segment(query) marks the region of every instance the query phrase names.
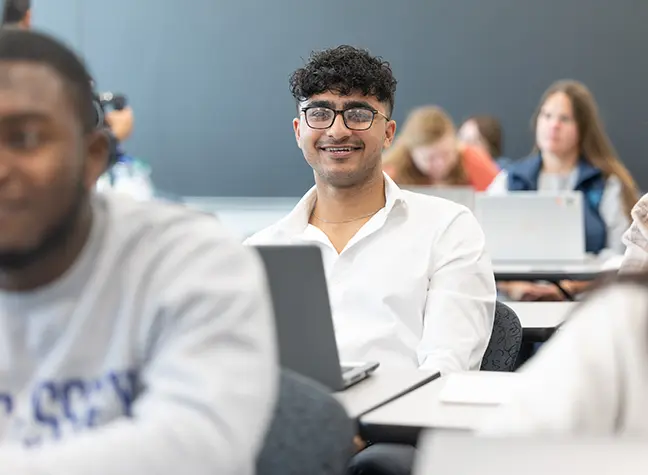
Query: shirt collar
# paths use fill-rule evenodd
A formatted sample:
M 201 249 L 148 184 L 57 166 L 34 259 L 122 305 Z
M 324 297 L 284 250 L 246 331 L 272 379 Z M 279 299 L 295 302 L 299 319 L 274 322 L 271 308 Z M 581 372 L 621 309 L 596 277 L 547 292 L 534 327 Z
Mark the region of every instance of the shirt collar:
M 293 236 L 303 233 L 307 226 L 317 197 L 316 186 L 313 186 L 302 198 L 291 212 L 285 217 L 277 223 L 277 228 L 287 234 Z M 396 206 L 406 206 L 406 195 L 387 174 L 383 173 L 385 184 L 385 195 L 386 201 L 384 209 L 387 217 Z

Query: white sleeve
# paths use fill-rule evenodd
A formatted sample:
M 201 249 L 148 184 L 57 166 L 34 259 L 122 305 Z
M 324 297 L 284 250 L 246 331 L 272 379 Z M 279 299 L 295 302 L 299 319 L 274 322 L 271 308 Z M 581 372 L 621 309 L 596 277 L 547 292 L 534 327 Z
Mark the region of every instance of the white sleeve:
M 600 213 L 602 218 L 606 225 L 607 235 L 606 249 L 617 255 L 623 254 L 625 250 L 625 245 L 623 244 L 622 237 L 630 224 L 629 219 L 624 208 L 622 194 L 622 182 L 615 176 L 611 176 L 607 180 L 600 205 Z
M 277 372 L 274 330 L 270 300 L 261 263 L 254 252 L 230 240 L 223 239 L 221 231 L 214 232 L 214 226 L 204 224 L 193 230 L 192 240 L 169 239 L 156 255 L 159 262 L 146 285 L 149 301 L 157 310 L 142 335 L 149 340 L 140 375 L 142 391 L 134 402 L 132 418 L 121 418 L 100 428 L 32 450 L 12 447 L 0 447 L 0 466 L 4 473 L 15 475 L 107 475 L 143 474 L 176 475 L 253 474 L 256 457 L 272 412 L 275 399 Z
M 484 235 L 475 218 L 468 210 L 464 210 L 453 219 L 434 244 L 430 266 L 430 280 L 426 303 L 422 338 L 418 348 L 418 358 L 421 369 L 439 371 L 443 374 L 459 371 L 478 370 L 492 332 L 496 295 L 496 289 L 491 261 L 486 253 Z
M 491 184 L 488 188 L 486 192 L 489 194 L 504 194 L 508 192 L 508 172 L 504 170 L 497 175 Z
M 648 195 L 644 195 L 634 207 L 632 211 L 632 215 L 633 221 L 630 227 L 623 236 L 623 241 L 626 246 L 626 252 L 621 267 L 621 272 L 636 272 L 648 269 Z
M 509 404 L 504 405 L 481 429 L 481 433 L 491 435 L 574 434 L 611 434 L 622 428 L 624 400 L 631 400 L 632 388 L 646 385 L 647 318 L 648 312 L 645 289 L 630 285 L 607 289 L 592 297 L 574 312 L 570 320 L 539 352 L 520 372 L 521 383 Z

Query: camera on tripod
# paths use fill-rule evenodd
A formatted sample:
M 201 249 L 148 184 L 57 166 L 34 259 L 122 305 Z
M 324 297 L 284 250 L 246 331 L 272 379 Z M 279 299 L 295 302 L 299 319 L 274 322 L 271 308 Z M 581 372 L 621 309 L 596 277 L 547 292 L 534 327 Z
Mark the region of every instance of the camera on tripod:
M 107 127 L 105 119 L 106 113 L 109 108 L 116 110 L 124 110 L 127 106 L 127 99 L 125 95 L 112 93 L 113 92 L 94 93 L 94 105 L 96 116 L 96 123 L 98 128 Z

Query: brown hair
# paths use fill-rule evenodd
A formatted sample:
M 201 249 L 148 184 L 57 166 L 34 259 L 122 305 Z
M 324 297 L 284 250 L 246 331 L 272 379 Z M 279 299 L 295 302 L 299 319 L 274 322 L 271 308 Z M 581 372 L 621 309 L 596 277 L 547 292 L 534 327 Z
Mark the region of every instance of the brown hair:
M 479 133 L 487 145 L 488 151 L 492 158 L 496 159 L 502 156 L 503 140 L 503 134 L 500 121 L 496 117 L 485 115 L 478 115 L 468 118 L 465 122 L 474 121 Z
M 435 106 L 427 106 L 418 108 L 411 112 L 406 120 L 401 132 L 390 149 L 383 154 L 383 166 L 389 169 L 393 179 L 398 185 L 422 185 L 431 184 L 430 178 L 419 170 L 413 162 L 410 151 L 417 146 L 434 144 L 451 132 L 452 136 L 456 135 L 455 127 L 449 115 L 442 108 Z M 454 185 L 465 185 L 469 183 L 467 176 L 460 158 L 448 177 L 447 182 Z
M 632 208 L 639 198 L 637 186 L 630 173 L 620 160 L 605 131 L 600 117 L 595 99 L 588 88 L 580 82 L 571 80 L 563 80 L 552 84 L 542 97 L 532 119 L 532 126 L 535 134 L 538 118 L 542 107 L 549 97 L 556 93 L 561 92 L 569 97 L 572 105 L 574 117 L 578 128 L 579 144 L 579 151 L 591 165 L 601 170 L 606 179 L 615 175 L 622 183 L 622 198 L 625 212 L 629 217 Z M 537 144 L 533 151 L 538 152 Z

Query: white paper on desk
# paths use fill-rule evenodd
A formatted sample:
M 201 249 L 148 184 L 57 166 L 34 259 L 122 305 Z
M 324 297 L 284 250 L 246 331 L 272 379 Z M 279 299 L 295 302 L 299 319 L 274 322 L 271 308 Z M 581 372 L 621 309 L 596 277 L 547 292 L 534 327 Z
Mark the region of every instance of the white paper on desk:
M 519 375 L 512 373 L 497 373 L 475 372 L 473 373 L 459 373 L 449 375 L 445 384 L 439 395 L 440 402 L 448 404 L 500 405 L 510 402 L 513 393 L 515 389 L 520 383 Z

